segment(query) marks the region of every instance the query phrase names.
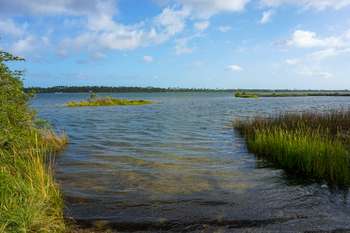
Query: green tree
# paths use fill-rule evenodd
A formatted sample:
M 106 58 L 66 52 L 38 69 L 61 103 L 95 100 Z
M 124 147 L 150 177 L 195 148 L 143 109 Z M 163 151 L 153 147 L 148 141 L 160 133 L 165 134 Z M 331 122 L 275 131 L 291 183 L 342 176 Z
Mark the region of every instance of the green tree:
M 28 133 L 28 127 L 32 127 L 33 117 L 34 119 L 34 113 L 29 110 L 27 103 L 29 99 L 29 95 L 24 92 L 21 78 L 23 73 L 20 71 L 11 71 L 6 64 L 6 62 L 19 61 L 23 61 L 24 59 L 12 55 L 6 52 L 0 51 L 0 124 L 0 147 L 4 148 L 19 144 L 18 142 L 22 137 L 26 137 Z

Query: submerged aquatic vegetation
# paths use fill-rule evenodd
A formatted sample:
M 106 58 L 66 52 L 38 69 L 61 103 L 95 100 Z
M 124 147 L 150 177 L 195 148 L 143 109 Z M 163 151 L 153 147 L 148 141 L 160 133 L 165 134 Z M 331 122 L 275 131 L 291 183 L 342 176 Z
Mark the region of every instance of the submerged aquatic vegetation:
M 95 97 L 96 98 L 91 98 L 87 100 L 78 102 L 74 101 L 73 101 L 66 103 L 66 106 L 71 107 L 76 107 L 95 106 L 105 106 L 124 105 L 142 105 L 151 104 L 154 102 L 147 100 L 136 100 L 118 99 L 110 97 L 99 98 Z
M 307 112 L 303 113 L 286 113 L 274 117 L 266 118 L 257 117 L 251 120 L 244 121 L 239 120 L 234 123 L 234 127 L 246 138 L 248 149 L 254 153 L 275 163 L 288 171 L 320 180 L 323 179 L 333 184 L 350 185 L 350 156 L 349 147 L 350 137 L 349 133 L 350 125 L 350 110 L 341 110 L 320 113 Z
M 38 125 L 35 114 L 27 105 L 30 96 L 24 93 L 21 78 L 21 73 L 12 71 L 5 65 L 5 61 L 21 60 L 5 52 L 0 51 L 0 160 L 0 232 L 63 232 L 65 229 L 63 214 L 63 201 L 59 190 L 53 178 L 52 169 L 52 160 L 49 154 L 62 149 L 67 142 L 67 137 L 64 135 L 60 136 L 56 135 L 53 131 L 47 128 L 38 128 Z

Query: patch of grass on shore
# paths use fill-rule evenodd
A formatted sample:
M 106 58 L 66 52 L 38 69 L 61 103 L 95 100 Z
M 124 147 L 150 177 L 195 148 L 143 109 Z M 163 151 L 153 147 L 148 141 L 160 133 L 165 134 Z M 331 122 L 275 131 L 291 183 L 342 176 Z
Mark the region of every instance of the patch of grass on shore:
M 321 113 L 314 112 L 296 113 L 287 113 L 268 118 L 263 118 L 257 117 L 251 120 L 242 121 L 238 120 L 234 123 L 234 127 L 246 138 L 248 149 L 255 154 L 275 163 L 289 172 L 312 178 L 319 180 L 325 180 L 332 184 L 345 185 L 350 185 L 350 137 L 349 133 L 350 125 L 350 110 L 341 110 Z
M 64 232 L 66 229 L 63 216 L 63 201 L 58 187 L 53 178 L 52 161 L 51 154 L 60 150 L 66 145 L 68 140 L 65 135 L 58 135 L 48 128 L 38 128 L 35 114 L 28 106 L 29 96 L 24 93 L 21 78 L 21 73 L 12 71 L 6 66 L 5 62 L 19 60 L 20 59 L 0 50 L 0 162 L 0 232 L 18 233 L 19 232 Z
M 79 107 L 98 106 L 106 106 L 125 105 L 142 105 L 151 104 L 154 102 L 147 100 L 136 100 L 118 99 L 110 97 L 105 97 L 103 98 L 91 98 L 87 100 L 78 102 L 77 101 L 73 101 L 66 103 L 66 106 L 69 107 Z
M 236 92 L 235 92 L 234 96 L 238 98 L 258 98 L 258 95 L 257 95 L 253 93 L 243 92 L 238 91 Z

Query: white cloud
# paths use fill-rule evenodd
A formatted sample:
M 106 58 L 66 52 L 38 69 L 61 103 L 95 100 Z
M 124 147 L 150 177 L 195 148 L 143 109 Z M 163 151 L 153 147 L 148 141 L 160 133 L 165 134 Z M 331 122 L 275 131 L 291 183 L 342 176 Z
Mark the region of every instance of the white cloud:
M 293 65 L 294 69 L 300 74 L 306 76 L 324 78 L 329 78 L 334 77 L 332 73 L 324 69 L 324 67 L 329 67 L 329 59 L 337 57 L 346 54 L 350 54 L 350 38 L 347 37 L 347 32 L 342 33 L 338 35 L 333 36 L 323 37 L 318 36 L 315 32 L 298 30 L 293 33 L 292 38 L 287 41 L 287 45 L 294 47 L 301 48 L 307 48 L 308 52 L 301 57 L 296 59 L 287 59 L 285 62 L 289 65 Z
M 34 48 L 33 46 L 36 42 L 36 38 L 32 36 L 28 36 L 28 37 L 19 40 L 14 43 L 12 47 L 12 51 L 16 54 L 23 55 L 24 53 L 32 51 Z
M 207 18 L 211 17 L 211 16 L 221 12 L 238 12 L 244 10 L 245 7 L 249 0 L 176 0 L 180 3 L 187 8 L 191 9 L 194 12 L 194 16 L 201 18 Z
M 318 70 L 309 69 L 305 69 L 305 70 L 299 72 L 299 74 L 306 76 L 318 78 L 322 78 L 327 79 L 334 77 L 334 75 L 332 73 Z
M 107 56 L 103 53 L 99 52 L 94 52 L 96 53 L 91 54 L 90 58 L 93 60 L 99 60 L 104 58 Z
M 154 60 L 154 58 L 152 56 L 147 55 L 143 56 L 143 58 L 144 62 L 149 63 L 153 62 Z
M 341 52 L 341 50 L 339 50 L 332 48 L 328 48 L 326 49 L 321 50 L 311 53 L 308 57 L 311 59 L 316 61 L 320 61 L 325 59 L 339 55 Z
M 39 38 L 35 36 L 31 35 L 29 35 L 25 37 L 16 41 L 15 41 L 10 49 L 15 55 L 24 56 L 25 56 L 35 51 L 38 52 L 39 50 L 44 48 L 48 46 L 50 42 L 48 38 L 47 37 L 43 37 Z M 36 57 L 38 57 L 38 54 L 36 54 Z
M 350 28 L 345 34 L 345 38 L 349 40 L 350 40 Z
M 110 11 L 116 11 L 116 0 L 103 0 L 105 1 L 97 0 L 57 0 L 53 1 L 41 0 L 0 0 L 0 12 L 3 14 L 32 15 L 63 15 L 94 15 L 101 11 L 99 10 Z M 101 6 L 109 6 L 102 9 L 101 10 Z
M 302 7 L 306 9 L 324 10 L 327 9 L 331 8 L 337 10 L 350 6 L 350 0 L 261 0 L 262 5 L 270 7 L 276 7 L 284 4 L 301 6 Z
M 287 41 L 287 45 L 302 48 L 326 47 L 341 47 L 343 44 L 341 38 L 337 37 L 327 37 L 323 38 L 316 36 L 318 35 L 314 32 L 301 30 L 296 30 L 293 34 L 292 38 L 291 39 Z
M 199 31 L 203 31 L 207 29 L 209 27 L 210 23 L 209 21 L 199 21 L 201 22 L 196 22 L 194 25 L 195 29 Z
M 301 62 L 300 61 L 299 59 L 298 59 L 286 59 L 286 61 L 285 62 L 289 65 L 296 65 Z
M 55 1 L 39 0 L 33 0 L 29 1 L 21 0 L 0 0 L 1 7 L 0 14 L 17 15 L 71 16 L 70 23 L 65 18 L 65 24 L 69 24 L 72 30 L 76 28 L 76 33 L 58 39 L 56 49 L 58 54 L 62 56 L 66 56 L 71 53 L 78 52 L 83 50 L 88 52 L 92 56 L 93 54 L 104 53 L 108 50 L 130 50 L 146 46 L 163 43 L 184 32 L 188 21 L 197 20 L 194 24 L 194 28 L 198 31 L 205 31 L 210 25 L 209 18 L 213 15 L 222 12 L 233 12 L 242 11 L 250 0 L 172 0 L 167 3 L 176 3 L 171 7 L 165 7 L 160 14 L 153 18 L 130 25 L 121 24 L 115 19 L 118 12 L 117 0 L 59 0 Z M 17 41 L 13 46 L 18 51 L 30 50 L 30 42 L 35 43 L 44 42 L 34 38 L 41 36 L 27 37 L 31 34 L 22 35 L 19 29 L 12 21 L 0 22 L 0 33 L 6 31 L 6 33 L 18 36 L 21 35 L 21 39 Z M 190 53 L 194 50 L 187 44 L 195 37 L 187 36 L 187 39 L 181 39 L 176 40 L 176 54 Z M 228 27 L 220 29 L 223 31 L 229 31 Z
M 190 15 L 190 11 L 187 9 L 183 8 L 179 10 L 177 10 L 170 8 L 165 8 L 160 15 L 155 18 L 155 23 L 158 28 L 162 28 L 165 37 L 173 36 L 174 35 L 184 30 L 186 22 L 186 18 Z
M 188 46 L 189 41 L 193 38 L 184 37 L 186 38 L 181 38 L 176 40 L 175 43 L 175 53 L 178 55 L 187 54 L 192 53 L 194 49 Z
M 165 8 L 159 15 L 154 18 L 147 24 L 143 22 L 133 25 L 125 25 L 117 23 L 113 18 L 113 13 L 101 14 L 90 16 L 88 18 L 87 24 L 84 32 L 77 36 L 72 38 L 66 38 L 61 44 L 58 53 L 63 56 L 67 55 L 69 51 L 78 51 L 82 49 L 87 49 L 88 51 L 105 50 L 130 50 L 149 45 L 162 43 L 168 40 L 177 34 L 181 33 L 184 29 L 186 25 L 186 19 L 190 13 L 188 9 L 180 8 L 182 9 Z
M 232 29 L 231 26 L 223 25 L 221 26 L 219 26 L 218 30 L 221 32 L 225 33 L 226 32 L 230 31 Z
M 232 64 L 232 65 L 227 66 L 227 69 L 232 71 L 239 72 L 243 70 L 244 69 L 240 66 L 236 64 Z
M 3 35 L 8 35 L 16 37 L 23 36 L 21 35 L 25 34 L 25 26 L 20 26 L 16 25 L 16 23 L 11 19 L 3 19 L 5 20 L 0 20 L 0 37 L 3 33 Z
M 264 11 L 261 18 L 259 22 L 261 24 L 265 24 L 269 22 L 270 22 L 271 19 L 274 13 L 274 11 L 272 10 L 267 10 L 269 11 Z

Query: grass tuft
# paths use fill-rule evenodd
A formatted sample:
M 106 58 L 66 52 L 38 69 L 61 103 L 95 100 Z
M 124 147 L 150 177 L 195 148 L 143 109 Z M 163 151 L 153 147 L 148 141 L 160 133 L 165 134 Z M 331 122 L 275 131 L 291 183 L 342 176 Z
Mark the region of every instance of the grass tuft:
M 319 180 L 325 180 L 332 184 L 345 185 L 350 185 L 350 159 L 349 146 L 350 138 L 348 130 L 350 129 L 350 110 L 341 110 L 321 113 L 306 112 L 304 113 L 287 113 L 267 118 L 263 118 L 257 117 L 251 120 L 244 121 L 238 120 L 234 123 L 234 127 L 246 138 L 248 149 L 255 154 L 275 163 L 289 172 L 298 174 Z
M 0 149 L 0 162 L 1 166 L 0 173 L 0 232 L 65 232 L 65 227 L 63 213 L 63 203 L 61 194 L 53 178 L 52 161 L 52 157 L 47 153 L 59 147 L 51 148 L 51 140 L 56 140 L 61 142 L 62 138 L 50 132 L 50 142 L 45 140 L 38 132 L 34 131 L 32 133 L 33 140 L 31 146 L 27 148 L 19 147 L 12 147 L 9 149 Z
M 50 130 L 41 130 L 41 134 L 43 142 L 47 147 L 49 151 L 55 153 L 63 150 L 67 145 L 69 141 L 68 138 L 68 136 L 64 133 L 57 135 L 54 131 Z

